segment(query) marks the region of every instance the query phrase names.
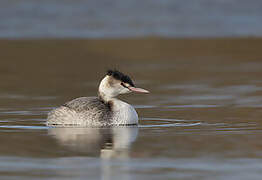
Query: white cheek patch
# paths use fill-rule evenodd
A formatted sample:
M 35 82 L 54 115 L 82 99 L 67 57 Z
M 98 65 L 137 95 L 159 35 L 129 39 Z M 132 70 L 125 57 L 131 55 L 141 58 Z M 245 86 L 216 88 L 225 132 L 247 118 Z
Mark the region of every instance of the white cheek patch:
M 120 93 L 121 94 L 125 94 L 131 92 L 128 88 L 122 87 Z

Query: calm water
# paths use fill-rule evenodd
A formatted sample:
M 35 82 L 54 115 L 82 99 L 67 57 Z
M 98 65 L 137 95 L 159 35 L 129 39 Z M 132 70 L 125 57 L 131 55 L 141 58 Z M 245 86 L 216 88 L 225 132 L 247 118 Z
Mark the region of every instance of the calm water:
M 151 179 L 261 179 L 262 163 L 262 125 L 261 121 L 262 113 L 262 64 L 261 39 L 161 39 L 86 40 L 40 40 L 16 41 L 0 40 L 0 47 L 1 51 L 0 59 L 0 179 L 22 179 L 26 180 L 43 179 Z M 134 105 L 139 113 L 140 121 L 139 127 L 105 128 L 46 128 L 45 123 L 47 113 L 53 108 L 71 99 L 81 96 L 91 96 L 96 95 L 97 87 L 100 80 L 104 75 L 106 69 L 111 67 L 116 68 L 131 75 L 136 84 L 151 91 L 150 95 L 139 95 L 131 94 L 120 98 Z

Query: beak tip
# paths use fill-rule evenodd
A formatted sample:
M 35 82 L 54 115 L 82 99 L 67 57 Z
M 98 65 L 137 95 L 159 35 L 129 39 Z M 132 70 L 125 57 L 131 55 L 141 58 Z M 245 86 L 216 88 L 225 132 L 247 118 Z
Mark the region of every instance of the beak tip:
M 134 92 L 143 93 L 151 93 L 149 91 L 141 88 L 130 87 L 129 89 Z

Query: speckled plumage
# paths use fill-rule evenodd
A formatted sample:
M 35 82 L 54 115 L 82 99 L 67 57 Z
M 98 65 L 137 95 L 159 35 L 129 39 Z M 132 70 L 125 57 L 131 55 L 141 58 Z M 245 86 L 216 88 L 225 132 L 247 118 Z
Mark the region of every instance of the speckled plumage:
M 97 126 L 105 126 L 111 124 L 111 121 L 113 113 L 110 106 L 97 97 L 81 97 L 79 98 L 78 98 L 68 102 L 56 109 L 55 109 L 48 114 L 48 122 L 47 120 L 48 125 L 79 125 L 90 126 L 88 125 Z
M 68 102 L 61 106 L 53 110 L 48 114 L 47 125 L 50 126 L 101 126 L 124 125 L 134 125 L 138 123 L 138 117 L 136 112 L 132 106 L 124 102 L 117 99 L 112 100 L 111 104 L 105 103 L 98 97 L 81 97 Z

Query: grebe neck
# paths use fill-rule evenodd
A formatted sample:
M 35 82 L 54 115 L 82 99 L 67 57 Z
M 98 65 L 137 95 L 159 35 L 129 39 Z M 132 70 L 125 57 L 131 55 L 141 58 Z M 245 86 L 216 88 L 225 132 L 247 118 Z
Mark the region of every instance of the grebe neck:
M 98 91 L 98 98 L 103 102 L 106 104 L 111 102 L 116 99 L 118 98 L 111 97 L 106 95 L 102 92 Z

